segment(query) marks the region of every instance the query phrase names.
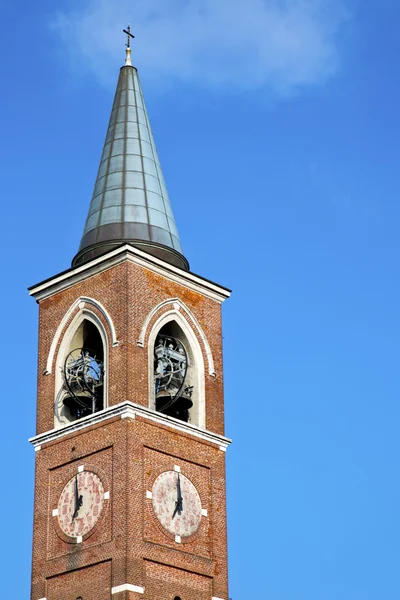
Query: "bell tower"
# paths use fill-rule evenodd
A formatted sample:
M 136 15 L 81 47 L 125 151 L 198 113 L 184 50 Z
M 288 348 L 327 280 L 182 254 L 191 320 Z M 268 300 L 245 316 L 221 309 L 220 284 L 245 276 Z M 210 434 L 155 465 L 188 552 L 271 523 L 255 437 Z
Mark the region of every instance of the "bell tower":
M 183 251 L 158 157 L 138 75 L 130 60 L 130 28 L 125 65 L 121 68 L 100 164 L 80 246 L 70 269 L 29 288 L 39 305 L 39 344 L 36 436 L 31 439 L 36 455 L 34 526 L 31 600 L 228 600 L 225 470 L 225 452 L 230 442 L 224 434 L 221 304 L 230 294 L 229 290 L 191 272 Z

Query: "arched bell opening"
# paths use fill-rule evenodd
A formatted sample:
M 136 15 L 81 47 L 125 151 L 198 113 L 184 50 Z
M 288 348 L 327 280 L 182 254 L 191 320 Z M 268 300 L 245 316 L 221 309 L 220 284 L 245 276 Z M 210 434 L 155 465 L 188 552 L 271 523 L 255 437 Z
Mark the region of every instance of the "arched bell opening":
M 186 322 L 182 322 L 182 326 L 173 318 L 165 318 L 166 322 L 159 324 L 150 336 L 152 353 L 148 358 L 151 362 L 150 375 L 152 380 L 150 384 L 152 389 L 151 396 L 151 404 L 156 411 L 185 422 L 204 427 L 204 368 L 201 350 L 196 338 Z
M 105 394 L 105 361 L 106 357 L 104 332 L 99 329 L 96 319 L 88 315 L 81 314 L 77 322 L 71 325 L 62 342 L 58 356 L 56 381 L 57 389 L 55 408 L 55 426 L 59 427 L 104 409 L 106 403 Z

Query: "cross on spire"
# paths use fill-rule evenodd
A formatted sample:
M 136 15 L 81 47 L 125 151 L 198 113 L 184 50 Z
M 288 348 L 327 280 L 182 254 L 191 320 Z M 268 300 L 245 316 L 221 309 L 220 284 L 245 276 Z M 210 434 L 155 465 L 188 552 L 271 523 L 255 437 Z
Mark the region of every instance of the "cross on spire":
M 125 65 L 127 66 L 131 66 L 132 65 L 131 58 L 131 48 L 130 44 L 131 38 L 134 39 L 135 37 L 131 32 L 130 25 L 128 24 L 127 28 L 122 31 L 127 35 L 126 50 L 126 61 Z
M 127 49 L 130 48 L 130 42 L 131 38 L 135 38 L 135 36 L 131 34 L 131 31 L 129 23 L 126 30 L 125 28 L 123 31 L 123 33 L 127 34 L 127 40 L 126 47 Z

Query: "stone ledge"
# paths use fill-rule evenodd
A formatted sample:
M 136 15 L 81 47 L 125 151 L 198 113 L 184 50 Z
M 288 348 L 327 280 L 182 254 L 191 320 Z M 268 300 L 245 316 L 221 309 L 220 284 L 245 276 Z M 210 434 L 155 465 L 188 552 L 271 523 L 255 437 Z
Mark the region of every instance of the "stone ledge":
M 74 421 L 62 428 L 51 430 L 30 438 L 29 441 L 34 447 L 35 451 L 39 451 L 47 443 L 61 439 L 72 433 L 77 432 L 119 416 L 122 419 L 128 418 L 135 419 L 137 415 L 142 418 L 164 426 L 164 427 L 190 435 L 202 441 L 217 445 L 221 451 L 226 451 L 232 440 L 221 435 L 210 432 L 196 426 L 162 414 L 143 406 L 128 401 L 112 406 L 76 421 Z

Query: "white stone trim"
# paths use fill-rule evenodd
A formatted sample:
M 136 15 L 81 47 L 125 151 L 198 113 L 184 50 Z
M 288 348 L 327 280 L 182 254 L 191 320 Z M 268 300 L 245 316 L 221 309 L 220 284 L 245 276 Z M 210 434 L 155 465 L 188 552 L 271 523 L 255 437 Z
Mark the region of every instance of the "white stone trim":
M 134 421 L 135 417 L 135 414 L 133 413 L 125 413 L 121 415 L 121 417 L 122 419 L 127 418 L 133 419 Z
M 106 491 L 105 493 L 104 491 L 104 497 L 103 495 L 104 500 L 109 500 L 110 498 L 110 491 Z
M 83 537 L 81 536 L 77 536 L 76 541 L 77 545 L 78 544 L 82 543 L 83 539 Z
M 179 535 L 175 535 L 175 542 L 179 544 L 181 544 L 181 536 Z
M 78 473 L 82 473 L 84 470 L 84 465 L 80 465 L 79 467 L 78 465 Z
M 162 327 L 171 322 L 174 321 L 179 325 L 187 339 L 189 346 L 194 358 L 195 388 L 195 393 L 197 396 L 197 425 L 204 429 L 206 425 L 206 411 L 205 388 L 204 361 L 203 353 L 199 342 L 190 324 L 182 313 L 183 312 L 172 309 L 161 314 L 154 324 L 148 339 L 148 377 L 149 385 L 148 389 L 149 395 L 149 408 L 155 409 L 154 367 L 154 347 L 158 333 Z
M 191 310 L 178 298 L 173 298 L 164 301 L 159 304 L 150 311 L 145 320 L 142 327 L 137 344 L 140 347 L 144 347 L 145 338 L 148 326 L 151 320 L 156 313 L 163 308 L 171 303 L 174 311 L 178 312 L 182 309 L 190 318 L 194 325 L 196 330 L 204 345 L 207 357 L 209 374 L 215 378 L 215 370 L 212 352 L 207 339 L 197 319 Z
M 181 471 L 181 467 L 177 465 L 174 465 L 174 471 L 180 473 Z
M 213 596 L 211 600 L 225 600 L 223 599 L 216 597 Z
M 122 584 L 111 589 L 111 595 L 116 594 L 120 592 L 128 591 L 135 592 L 140 594 L 144 594 L 144 587 L 134 585 L 130 584 Z
M 220 303 L 230 297 L 230 291 L 212 282 L 206 280 L 192 273 L 187 272 L 130 245 L 127 244 L 87 263 L 56 276 L 45 282 L 32 286 L 29 292 L 38 302 L 73 285 L 122 262 L 128 260 L 153 272 L 160 274 L 168 279 L 200 293 Z
M 99 318 L 97 314 L 85 307 L 78 312 L 73 318 L 66 331 L 59 348 L 55 362 L 56 366 L 55 371 L 55 390 L 54 413 L 54 424 L 60 428 L 66 425 L 67 417 L 62 417 L 60 413 L 63 406 L 63 399 L 66 393 L 63 376 L 63 369 L 67 351 L 70 347 L 71 342 L 77 330 L 84 320 L 90 321 L 97 329 L 100 335 L 102 341 L 104 354 L 104 381 L 103 386 L 104 392 L 103 403 L 106 407 L 108 403 L 108 381 L 109 343 L 108 335 L 103 323 Z
M 78 297 L 66 312 L 58 327 L 55 335 L 53 339 L 47 359 L 45 375 L 48 375 L 52 373 L 52 367 L 55 353 L 59 340 L 64 329 L 74 311 L 78 308 L 81 312 L 86 306 L 86 304 L 96 307 L 102 315 L 110 328 L 112 340 L 111 339 L 113 348 L 119 344 L 116 335 L 115 328 L 111 317 L 102 304 L 93 298 L 85 297 Z
M 36 445 L 34 449 L 35 451 L 36 452 L 40 451 L 41 447 L 42 446 L 38 445 L 37 446 Z
M 38 599 L 41 600 L 47 600 L 45 596 L 44 598 Z
M 152 491 L 147 490 L 146 493 L 146 497 L 147 499 L 151 499 L 153 498 Z
M 54 517 L 58 516 L 58 508 L 54 509 L 52 511 L 52 516 Z
M 122 418 L 127 417 L 134 419 L 136 415 L 144 418 L 173 430 L 188 434 L 196 438 L 216 445 L 220 448 L 226 449 L 231 443 L 230 439 L 218 434 L 208 431 L 196 426 L 162 414 L 143 406 L 133 403 L 128 400 L 117 405 L 109 407 L 105 409 L 72 422 L 60 429 L 54 429 L 35 436 L 30 438 L 29 441 L 36 448 L 45 444 L 62 438 L 72 433 L 83 430 L 96 424 L 105 422 L 118 416 Z
M 208 517 L 208 510 L 203 508 L 201 511 L 202 516 L 207 517 Z

